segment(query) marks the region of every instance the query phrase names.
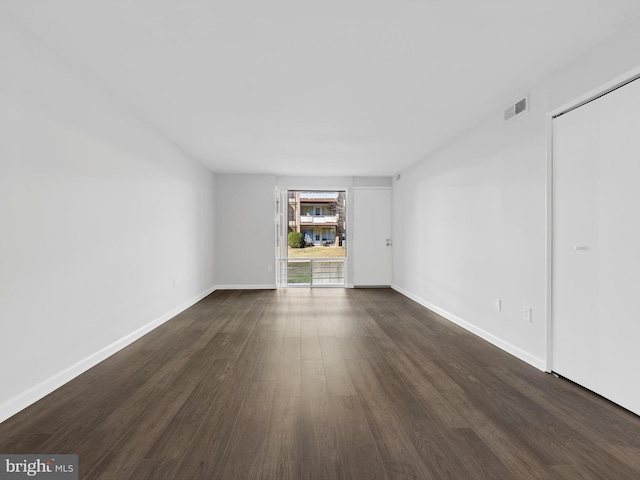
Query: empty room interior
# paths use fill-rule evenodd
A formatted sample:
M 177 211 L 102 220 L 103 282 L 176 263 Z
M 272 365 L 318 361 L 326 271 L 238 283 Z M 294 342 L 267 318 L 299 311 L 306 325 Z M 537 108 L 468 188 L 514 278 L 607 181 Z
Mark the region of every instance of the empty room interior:
M 640 285 L 640 188 L 640 0 L 426 0 L 422 1 L 164 0 L 152 1 L 0 0 L 0 478 L 26 478 L 28 465 L 62 467 L 55 458 L 76 458 L 67 479 L 462 479 L 640 479 L 640 323 L 636 306 Z

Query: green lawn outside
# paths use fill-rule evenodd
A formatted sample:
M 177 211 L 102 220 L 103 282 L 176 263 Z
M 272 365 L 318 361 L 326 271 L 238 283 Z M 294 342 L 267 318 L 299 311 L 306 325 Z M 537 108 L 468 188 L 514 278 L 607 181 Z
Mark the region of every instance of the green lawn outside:
M 311 278 L 310 261 L 302 262 L 294 262 L 288 263 L 287 270 L 288 284 L 311 284 Z
M 345 247 L 335 247 L 331 246 L 327 247 L 321 246 L 313 246 L 315 247 L 295 248 L 288 247 L 288 258 L 344 258 L 346 255 L 346 251 Z

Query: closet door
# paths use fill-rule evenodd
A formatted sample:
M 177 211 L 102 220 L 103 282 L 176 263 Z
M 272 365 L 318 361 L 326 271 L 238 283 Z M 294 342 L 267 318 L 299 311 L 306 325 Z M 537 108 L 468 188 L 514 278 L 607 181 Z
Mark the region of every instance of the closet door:
M 554 119 L 554 240 L 553 263 L 553 370 L 635 412 L 640 414 L 640 383 L 637 378 L 640 367 L 640 317 L 637 306 L 640 293 L 640 81 L 635 81 L 568 113 Z
M 553 132 L 554 190 L 553 310 L 553 370 L 558 373 L 594 391 L 598 390 L 598 274 L 598 165 L 599 159 L 598 136 L 599 124 L 598 103 L 592 102 L 555 119 Z
M 599 260 L 600 270 L 600 311 L 599 322 L 601 347 L 600 362 L 600 394 L 640 415 L 640 79 L 600 98 L 600 193 L 599 208 L 600 212 L 599 229 L 600 241 L 603 247 Z

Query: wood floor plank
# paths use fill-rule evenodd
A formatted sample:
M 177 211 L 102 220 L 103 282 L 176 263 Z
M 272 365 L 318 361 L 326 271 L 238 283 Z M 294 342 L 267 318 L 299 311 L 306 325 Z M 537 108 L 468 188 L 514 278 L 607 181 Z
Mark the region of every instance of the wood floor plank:
M 381 318 L 383 313 L 364 308 L 358 318 L 360 324 L 368 337 L 369 337 L 375 342 L 376 346 L 383 354 L 392 353 L 396 351 L 397 347 L 392 339 L 380 326 L 380 324 L 376 321 L 376 317 Z
M 331 395 L 357 395 L 352 382 L 344 360 L 341 355 L 339 346 L 335 337 L 320 337 L 320 342 L 327 381 L 328 390 Z
M 333 420 L 337 436 L 340 455 L 346 471 L 344 472 L 350 479 L 361 479 L 365 478 L 369 480 L 387 479 L 385 468 L 358 397 L 354 396 L 331 396 L 329 399 L 332 411 L 335 416 Z
M 368 360 L 388 401 L 393 407 L 400 422 L 412 441 L 423 462 L 434 478 L 451 479 L 464 479 L 473 477 L 463 465 L 456 451 L 450 445 L 451 438 L 447 437 L 447 427 L 439 418 L 428 414 L 420 405 L 407 389 L 402 381 L 396 380 L 397 375 L 385 358 L 377 358 Z
M 194 434 L 200 426 L 203 417 L 208 416 L 211 405 L 219 394 L 221 389 L 231 370 L 231 362 L 224 359 L 215 359 L 189 397 L 149 451 L 145 454 L 145 459 L 159 460 L 173 458 L 179 460 L 184 452 L 189 448 Z
M 269 430 L 262 454 L 258 459 L 262 460 L 254 466 L 250 479 L 278 480 L 298 480 L 301 476 L 301 453 L 300 449 L 301 439 L 301 397 L 281 397 L 274 399 L 270 420 Z
M 211 404 L 210 415 L 205 416 L 201 426 L 194 435 L 192 446 L 188 451 L 191 455 L 186 462 L 184 457 L 178 469 L 188 478 L 211 478 L 211 468 L 222 458 L 228 437 L 232 431 L 236 416 L 266 339 L 265 333 L 268 328 L 268 321 L 254 330 L 254 334 L 246 342 L 240 355 L 234 364 L 231 377 L 220 394 Z M 154 442 L 167 427 L 185 401 L 189 394 L 201 380 L 205 371 L 194 362 L 212 363 L 215 351 L 204 350 L 195 355 L 192 363 L 185 370 L 174 385 L 176 401 L 172 401 L 172 395 L 162 397 L 157 409 L 159 413 L 141 417 L 140 425 L 136 425 L 136 433 L 129 435 L 125 442 L 121 442 L 118 449 L 109 455 L 107 461 L 96 468 L 95 472 L 106 472 L 105 478 L 129 478 L 135 468 L 133 459 L 147 454 Z M 144 432 L 148 433 L 142 437 L 144 441 L 133 442 L 135 438 Z M 156 418 L 157 422 L 149 425 L 149 418 Z M 202 472 L 205 476 L 197 477 L 196 472 Z M 217 344 L 212 340 L 208 347 L 212 347 Z M 202 453 L 203 448 L 207 454 Z
M 544 374 L 390 289 L 299 289 L 217 291 L 35 404 L 0 424 L 0 453 L 79 453 L 81 479 L 127 480 L 175 478 L 188 480 L 301 478 L 314 480 L 427 479 L 625 480 L 640 479 L 640 417 L 568 381 Z
M 134 472 L 144 460 L 145 455 L 168 425 L 189 396 L 193 390 L 185 389 L 180 386 L 175 386 L 165 393 L 140 418 L 110 450 L 100 444 L 95 445 L 86 445 L 86 448 L 105 448 L 104 454 L 98 463 L 93 465 L 86 465 L 82 455 L 83 460 L 80 464 L 81 478 L 86 478 L 102 480 L 115 479 L 130 479 Z
M 232 334 L 244 323 L 246 312 L 250 310 L 260 299 L 260 294 L 249 294 L 245 291 L 237 291 L 237 301 L 232 303 L 222 312 L 218 316 L 219 321 L 222 325 L 219 332 L 223 333 Z
M 451 444 L 454 445 L 460 455 L 458 455 L 465 467 L 471 474 L 470 478 L 492 480 L 498 478 L 502 480 L 519 480 L 519 477 L 509 470 L 493 451 L 487 445 L 482 438 L 477 435 L 471 428 L 459 428 L 452 429 L 450 434 L 452 439 Z
M 234 359 L 238 356 L 248 338 L 258 322 L 264 307 L 264 303 L 256 300 L 248 303 L 243 310 L 236 313 L 236 316 L 241 320 L 231 333 L 231 337 L 223 348 L 215 348 L 212 353 L 218 358 Z
M 322 359 L 322 355 L 320 345 L 319 338 L 315 321 L 303 321 L 301 324 L 301 350 L 302 360 Z
M 278 371 L 275 394 L 278 397 L 296 397 L 301 395 L 301 370 L 302 366 L 301 353 L 301 341 L 299 337 L 285 337 L 281 345 L 280 360 L 278 367 Z
M 334 304 L 330 304 L 325 307 L 336 336 L 339 338 L 358 336 L 365 336 L 366 332 L 358 320 L 358 316 L 349 308 Z
M 336 339 L 341 355 L 345 361 L 357 359 L 363 359 L 368 357 L 371 353 L 369 349 L 375 349 L 375 354 L 380 355 L 380 351 L 368 336 L 349 336 Z
M 263 350 L 272 332 L 269 331 L 269 322 L 260 323 L 246 344 L 234 365 L 232 373 L 220 395 L 212 402 L 209 414 L 202 419 L 202 424 L 195 434 L 191 447 L 184 454 L 178 470 L 183 478 L 194 480 L 208 480 L 214 477 L 227 448 L 228 442 L 233 432 L 246 396 Z
M 325 295 L 321 292 L 315 292 L 310 305 L 316 325 L 319 337 L 330 337 L 335 336 L 335 332 L 328 311 L 327 313 Z
M 527 478 L 533 480 L 547 480 L 549 477 L 549 471 L 546 465 L 542 462 L 523 444 L 507 430 L 497 425 L 486 417 L 484 420 L 474 423 L 473 430 L 498 457 L 501 461 L 517 479 Z
M 303 359 L 301 363 L 301 396 L 308 398 L 314 398 L 323 396 L 328 394 L 328 390 L 324 364 L 321 359 Z
M 288 313 L 286 322 L 285 327 L 285 337 L 292 338 L 299 338 L 301 335 L 301 318 L 302 314 L 297 315 L 290 309 Z
M 262 450 L 267 437 L 274 396 L 274 384 L 270 382 L 253 382 L 249 387 L 248 391 L 238 415 L 236 423 L 229 439 L 227 447 L 216 474 L 212 479 L 229 480 L 245 480 L 249 478 L 253 469 L 261 465 L 259 454 Z
M 89 470 L 90 478 L 114 478 L 125 479 L 132 475 L 135 470 L 163 432 L 167 430 L 170 423 L 176 416 L 193 391 L 201 383 L 202 378 L 214 361 L 210 351 L 208 356 L 206 349 L 195 352 L 184 351 L 184 355 L 190 360 L 181 371 L 166 393 L 162 394 L 160 390 L 156 391 L 159 395 L 157 402 L 149 404 L 147 412 L 135 412 L 140 414 L 139 418 L 120 441 L 107 453 L 97 466 L 93 470 Z M 102 434 L 106 437 L 113 435 L 113 426 L 107 421 L 95 432 L 99 439 Z M 93 448 L 101 445 L 86 438 L 82 447 Z M 116 417 L 113 421 L 117 424 L 124 424 L 125 418 Z M 90 469 L 86 461 L 82 461 L 81 467 Z M 218 361 L 221 366 L 227 362 Z M 235 369 L 237 374 L 238 366 L 234 365 Z M 210 345 L 216 345 L 213 340 Z
M 310 468 L 315 465 L 329 466 L 341 463 L 341 459 L 338 447 L 336 424 L 329 396 L 324 394 L 319 396 L 303 397 L 301 428 L 301 463 Z
M 415 358 L 409 349 L 385 356 L 398 375 L 404 379 L 410 391 L 425 410 L 432 412 L 436 412 L 441 421 L 449 428 L 460 428 L 467 427 L 473 424 L 473 420 L 477 415 L 477 411 L 472 401 L 467 396 L 465 391 L 456 384 L 436 365 L 424 365 L 415 363 Z M 436 377 L 438 382 L 434 381 Z
M 270 329 L 267 333 L 268 338 L 264 348 L 261 352 L 258 364 L 254 374 L 254 380 L 264 382 L 274 382 L 278 380 L 279 376 L 279 368 L 281 364 L 281 359 L 280 355 L 282 345 L 284 341 L 284 332 Z
M 398 418 L 386 398 L 367 360 L 354 360 L 346 362 L 354 382 L 358 395 L 362 400 L 362 406 L 373 436 L 385 466 L 385 470 L 390 478 L 410 478 L 423 479 L 430 478 L 430 475 L 407 434 L 400 424 Z
M 301 480 L 345 480 L 342 464 L 337 463 L 335 464 L 302 464 Z

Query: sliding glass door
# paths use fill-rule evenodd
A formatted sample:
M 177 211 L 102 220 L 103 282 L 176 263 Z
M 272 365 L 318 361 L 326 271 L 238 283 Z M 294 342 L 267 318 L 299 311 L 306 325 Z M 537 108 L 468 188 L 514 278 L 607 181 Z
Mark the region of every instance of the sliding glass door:
M 281 287 L 302 286 L 331 286 L 344 287 L 345 283 L 346 247 L 346 195 L 345 191 L 325 190 L 294 190 L 276 189 L 276 229 L 277 285 Z

